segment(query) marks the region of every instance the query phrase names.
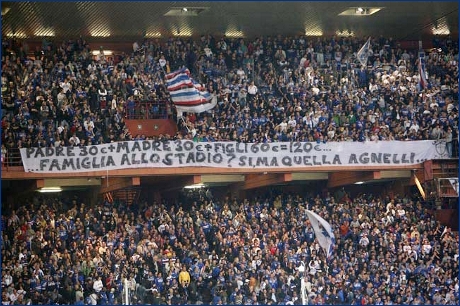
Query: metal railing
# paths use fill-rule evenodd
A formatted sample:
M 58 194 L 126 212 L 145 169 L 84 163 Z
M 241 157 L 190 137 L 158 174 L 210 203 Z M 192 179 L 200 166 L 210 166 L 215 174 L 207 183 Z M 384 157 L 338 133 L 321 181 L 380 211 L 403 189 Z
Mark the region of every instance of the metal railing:
M 153 100 L 137 100 L 133 106 L 130 106 L 126 104 L 124 110 L 124 114 L 126 119 L 168 119 L 169 111 L 171 109 L 170 102 L 167 100 L 151 101 Z
M 9 171 L 11 166 L 12 167 L 18 167 L 23 166 L 19 148 L 10 148 L 3 152 L 2 153 L 3 157 L 2 162 L 2 170 L 5 171 Z
M 438 195 L 441 197 L 457 197 L 459 196 L 458 191 L 458 177 L 449 177 L 445 178 L 439 178 L 437 179 L 438 187 Z

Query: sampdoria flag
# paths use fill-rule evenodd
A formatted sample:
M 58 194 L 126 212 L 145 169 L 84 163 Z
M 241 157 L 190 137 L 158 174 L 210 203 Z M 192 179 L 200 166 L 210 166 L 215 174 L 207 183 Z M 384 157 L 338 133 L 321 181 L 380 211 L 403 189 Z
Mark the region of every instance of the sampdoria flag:
M 426 76 L 425 65 L 425 58 L 424 54 L 421 53 L 419 56 L 419 61 L 418 66 L 420 77 L 420 88 L 423 89 L 427 88 L 428 84 L 428 81 Z
M 205 90 L 205 86 L 204 88 L 203 85 L 193 80 L 192 80 L 194 87 L 200 91 L 204 91 Z
M 214 108 L 217 103 L 217 98 L 212 96 L 209 92 L 202 90 L 202 86 L 191 79 L 189 69 L 184 68 L 170 73 L 166 75 L 166 86 L 170 94 L 172 101 L 176 108 L 179 117 L 182 117 L 184 112 L 200 113 Z
M 357 55 L 357 57 L 362 66 L 367 66 L 368 57 L 369 53 L 370 45 L 370 37 L 369 37 L 365 44 L 364 44 L 358 52 Z
M 179 75 L 186 74 L 188 76 L 190 76 L 190 72 L 189 69 L 185 68 L 183 68 L 178 70 L 177 70 L 168 74 L 166 74 L 166 79 L 168 80 L 172 79 L 177 76 Z
M 327 260 L 331 257 L 333 249 L 335 242 L 335 237 L 333 233 L 331 225 L 325 220 L 320 216 L 314 212 L 309 210 L 306 210 L 307 215 L 314 230 L 316 238 L 320 246 L 322 247 L 326 254 Z
M 177 75 L 171 79 L 167 81 L 168 85 L 167 86 L 168 91 L 174 91 L 183 88 L 190 87 L 194 87 L 194 85 L 192 81 L 188 75 L 184 73 Z

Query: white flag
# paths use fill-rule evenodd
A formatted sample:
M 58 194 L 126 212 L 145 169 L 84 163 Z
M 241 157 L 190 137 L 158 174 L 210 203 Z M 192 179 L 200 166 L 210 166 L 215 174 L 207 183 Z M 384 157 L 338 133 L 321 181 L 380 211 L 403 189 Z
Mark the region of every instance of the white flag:
M 358 60 L 360 61 L 361 65 L 366 66 L 367 66 L 368 57 L 370 46 L 370 37 L 369 37 L 365 44 L 364 44 L 358 52 L 357 55 Z
M 314 230 L 316 238 L 319 244 L 324 250 L 326 254 L 328 259 L 329 259 L 332 254 L 334 243 L 335 245 L 335 237 L 333 233 L 331 225 L 325 220 L 320 216 L 314 212 L 309 210 L 305 210 Z M 322 230 L 320 227 L 321 224 Z
M 457 195 L 459 194 L 459 191 L 458 178 L 449 178 L 449 181 L 455 191 L 456 191 Z

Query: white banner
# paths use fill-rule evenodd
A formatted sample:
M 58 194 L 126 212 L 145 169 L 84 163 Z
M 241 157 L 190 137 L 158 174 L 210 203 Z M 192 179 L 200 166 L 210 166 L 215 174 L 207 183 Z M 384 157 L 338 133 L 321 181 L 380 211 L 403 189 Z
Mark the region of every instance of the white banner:
M 125 169 L 130 168 L 187 167 L 264 168 L 330 166 L 396 166 L 417 164 L 427 160 L 446 157 L 445 143 L 434 141 L 410 141 L 406 142 L 392 141 L 359 143 L 355 142 L 333 142 L 320 144 L 313 142 L 284 142 L 255 144 L 251 143 L 223 142 L 195 142 L 187 140 L 167 141 L 144 140 L 146 141 L 131 141 L 81 147 L 33 148 L 21 148 L 22 161 L 26 172 L 47 173 L 86 172 L 91 171 Z

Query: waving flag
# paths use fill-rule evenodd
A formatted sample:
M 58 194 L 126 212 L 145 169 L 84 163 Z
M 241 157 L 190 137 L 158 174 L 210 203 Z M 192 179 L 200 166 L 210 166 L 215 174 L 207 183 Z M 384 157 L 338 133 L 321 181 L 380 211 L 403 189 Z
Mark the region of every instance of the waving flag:
M 172 102 L 176 107 L 179 117 L 182 117 L 184 112 L 200 113 L 214 108 L 217 103 L 217 97 L 213 96 L 208 92 L 203 90 L 202 86 L 191 79 L 189 69 L 184 68 L 170 73 L 166 75 L 166 86 L 170 94 Z
M 211 99 L 211 95 L 207 92 L 201 92 L 199 91 L 194 87 L 190 88 L 185 88 L 170 92 L 171 99 L 172 99 L 175 105 L 187 106 L 198 105 L 203 103 L 203 99 L 207 101 Z
M 194 87 L 200 91 L 204 91 L 205 89 L 206 88 L 202 86 L 202 84 L 195 82 L 197 81 L 192 80 Z
M 333 233 L 331 225 L 325 220 L 320 216 L 314 212 L 309 210 L 306 210 L 307 215 L 314 230 L 316 238 L 320 246 L 322 247 L 326 254 L 327 260 L 331 257 L 333 249 L 335 242 L 335 237 Z
M 173 91 L 186 87 L 194 87 L 194 84 L 188 75 L 184 73 L 182 73 L 177 75 L 171 79 L 166 82 L 168 82 L 168 86 L 167 87 L 168 91 Z
M 365 44 L 364 44 L 358 52 L 357 55 L 357 57 L 362 66 L 367 66 L 368 57 L 370 46 L 370 37 L 369 37 Z
M 425 54 L 424 52 L 420 52 L 419 55 L 419 59 L 418 66 L 420 77 L 420 89 L 424 89 L 427 88 L 428 84 L 428 82 L 425 67 Z
M 189 69 L 185 68 L 183 68 L 178 70 L 177 70 L 168 74 L 166 74 L 166 79 L 170 80 L 171 79 L 175 78 L 176 76 L 184 74 L 188 76 L 190 76 L 190 72 Z

